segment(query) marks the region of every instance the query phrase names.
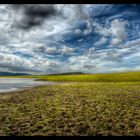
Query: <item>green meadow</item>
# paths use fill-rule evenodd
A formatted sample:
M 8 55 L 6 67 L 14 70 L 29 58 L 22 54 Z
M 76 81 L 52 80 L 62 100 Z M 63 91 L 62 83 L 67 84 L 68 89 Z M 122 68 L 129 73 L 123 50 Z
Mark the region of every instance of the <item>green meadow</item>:
M 77 75 L 79 74 L 71 75 L 37 75 L 21 76 L 0 76 L 0 78 L 7 78 L 5 77 L 10 78 L 10 77 L 13 78 L 36 78 L 36 80 L 49 81 L 71 82 L 140 82 L 140 72 L 125 72 L 121 73 L 116 73 L 100 74 L 81 74 Z
M 86 74 L 80 75 L 82 74 L 78 75 L 54 75 L 46 76 L 38 77 L 36 78 L 40 78 L 40 80 L 52 81 L 56 81 L 71 82 L 139 82 L 140 80 L 140 72 L 127 72 L 125 73 L 118 73 L 102 74 Z
M 36 80 L 53 81 L 57 81 L 58 84 L 54 85 L 41 86 L 28 89 L 20 91 L 11 92 L 4 94 L 0 94 L 0 135 L 13 136 L 11 135 L 20 136 L 75 136 L 73 135 L 80 136 L 131 136 L 140 135 L 140 72 L 128 72 L 126 73 L 96 74 L 70 75 L 59 75 L 37 76 L 17 76 L 17 78 L 21 77 L 28 78 L 36 78 Z M 59 84 L 59 82 L 64 82 L 64 84 Z

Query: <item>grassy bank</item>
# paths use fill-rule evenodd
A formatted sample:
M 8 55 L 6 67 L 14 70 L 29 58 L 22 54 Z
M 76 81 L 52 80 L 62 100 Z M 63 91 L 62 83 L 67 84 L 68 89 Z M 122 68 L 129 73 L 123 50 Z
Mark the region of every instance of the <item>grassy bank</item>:
M 45 81 L 55 81 L 72 82 L 140 82 L 140 72 L 125 72 L 123 73 L 118 73 L 102 74 L 81 74 L 77 75 L 79 74 L 73 75 L 41 75 L 43 76 L 39 75 L 23 76 L 7 76 L 7 78 L 34 78 Z M 5 76 L 1 76 L 0 78 L 6 78 Z
M 55 85 L 38 87 L 30 89 L 23 91 L 18 91 L 14 93 L 4 94 L 0 94 L 0 135 L 64 135 L 140 135 L 140 84 L 136 83 L 131 83 L 129 84 L 124 82 L 123 84 L 115 83 L 94 83 L 82 82 L 84 83 L 65 85 Z
M 67 81 L 74 82 L 72 81 L 81 82 L 140 82 L 140 72 L 128 72 L 126 73 L 119 73 L 103 74 L 92 74 L 76 75 L 55 75 L 40 77 L 40 80 L 53 81 L 65 81 L 69 82 Z

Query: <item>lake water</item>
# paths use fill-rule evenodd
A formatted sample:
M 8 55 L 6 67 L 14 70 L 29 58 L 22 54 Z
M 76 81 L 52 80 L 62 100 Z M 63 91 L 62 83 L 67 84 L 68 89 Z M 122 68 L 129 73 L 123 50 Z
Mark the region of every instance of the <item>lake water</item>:
M 45 81 L 46 82 L 40 81 L 35 81 L 35 79 L 25 78 L 0 78 L 0 92 L 4 92 L 13 91 L 20 89 L 22 89 L 35 86 L 46 84 L 48 84 L 48 85 L 52 83 L 53 82 L 49 82 Z

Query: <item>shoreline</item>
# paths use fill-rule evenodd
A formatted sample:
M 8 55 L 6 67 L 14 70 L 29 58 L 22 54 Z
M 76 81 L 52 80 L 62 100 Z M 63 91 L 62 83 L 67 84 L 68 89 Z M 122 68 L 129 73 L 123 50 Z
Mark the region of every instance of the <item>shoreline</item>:
M 19 89 L 20 88 L 18 88 L 14 90 L 8 91 L 0 92 L 0 96 L 5 95 L 13 94 L 18 92 L 22 92 L 34 89 L 35 88 L 44 87 L 42 86 L 47 86 L 60 85 L 69 85 L 74 83 L 78 83 L 76 82 L 55 82 L 45 81 L 48 83 L 45 83 L 45 82 L 39 85 L 35 85 L 30 87 L 23 87 Z

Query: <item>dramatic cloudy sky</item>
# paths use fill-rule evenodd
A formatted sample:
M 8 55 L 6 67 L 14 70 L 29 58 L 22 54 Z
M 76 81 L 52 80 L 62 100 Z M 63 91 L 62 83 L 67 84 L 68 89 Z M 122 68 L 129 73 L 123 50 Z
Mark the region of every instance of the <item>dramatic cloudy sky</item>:
M 65 4 L 57 5 L 49 5 L 0 5 L 0 71 L 21 72 L 26 72 L 34 74 L 55 73 L 60 73 L 72 71 L 78 71 L 90 73 L 99 73 L 140 70 L 140 5 L 121 4 L 111 5 L 112 4 L 106 5 L 96 4 L 91 5 L 87 4 L 81 5 L 69 5 Z

